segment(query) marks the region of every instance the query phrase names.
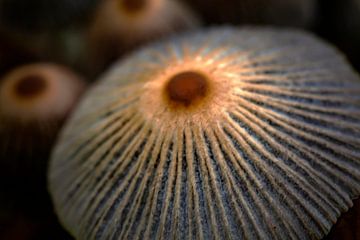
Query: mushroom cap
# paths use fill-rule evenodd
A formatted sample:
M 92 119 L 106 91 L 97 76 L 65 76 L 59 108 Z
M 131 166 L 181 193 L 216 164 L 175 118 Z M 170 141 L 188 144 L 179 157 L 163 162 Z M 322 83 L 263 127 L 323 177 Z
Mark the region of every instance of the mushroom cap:
M 0 113 L 1 119 L 8 119 L 9 121 L 26 122 L 46 121 L 54 119 L 63 119 L 72 108 L 84 87 L 84 81 L 78 76 L 68 69 L 59 65 L 46 63 L 38 63 L 23 66 L 15 69 L 4 76 L 0 83 Z
M 65 128 L 53 153 L 49 171 L 49 187 L 59 219 L 70 233 L 80 239 L 186 239 L 191 238 L 214 239 L 320 239 L 328 232 L 342 212 L 347 211 L 360 192 L 360 80 L 339 52 L 320 40 L 304 32 L 286 29 L 221 27 L 179 36 L 145 47 L 114 66 L 87 95 Z
M 0 80 L 0 198 L 0 207 L 6 207 L 14 216 L 19 211 L 36 217 L 48 217 L 51 213 L 52 206 L 46 188 L 46 173 L 50 152 L 60 128 L 78 100 L 85 87 L 84 81 L 76 74 L 67 68 L 54 64 L 42 63 L 19 66 L 3 76 Z
M 185 5 L 177 0 L 105 0 L 99 7 L 88 33 L 89 53 L 88 61 L 90 66 L 89 71 L 99 72 L 111 62 L 123 54 L 147 42 L 158 39 L 176 32 L 197 28 L 200 23 L 196 15 Z
M 60 127 L 75 105 L 84 89 L 85 83 L 80 77 L 67 68 L 55 64 L 45 63 L 39 63 L 26 65 L 16 68 L 5 75 L 0 81 L 0 164 L 3 169 L 7 169 L 6 173 L 11 175 L 20 174 L 20 168 L 31 175 L 38 171 L 39 165 L 42 170 L 48 157 L 51 145 L 54 141 Z
M 132 45 L 137 44 L 142 41 L 151 39 L 179 30 L 193 28 L 200 23 L 192 11 L 179 1 L 175 0 L 105 0 L 98 10 L 91 29 L 91 34 L 94 39 L 104 37 L 103 38 L 116 35 L 118 38 L 118 45 L 121 46 L 120 43 L 127 45 Z

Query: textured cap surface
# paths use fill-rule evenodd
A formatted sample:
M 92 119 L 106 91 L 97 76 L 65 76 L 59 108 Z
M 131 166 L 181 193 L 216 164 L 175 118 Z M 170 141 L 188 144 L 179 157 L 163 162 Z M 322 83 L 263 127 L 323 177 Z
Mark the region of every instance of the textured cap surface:
M 310 35 L 292 30 L 218 28 L 181 36 L 144 48 L 113 67 L 99 84 L 89 92 L 66 128 L 53 154 L 50 170 L 49 185 L 59 218 L 67 229 L 79 239 L 188 239 L 192 238 L 213 239 L 243 238 L 252 239 L 319 239 L 327 233 L 340 215 L 352 205 L 352 199 L 360 195 L 360 79 L 336 50 Z M 180 87 L 184 89 L 191 88 L 197 100 L 184 105 L 169 97 L 169 80 L 184 79 L 182 73 L 198 73 L 187 77 L 197 78 L 201 82 Z M 206 91 L 199 93 L 200 84 L 206 84 Z

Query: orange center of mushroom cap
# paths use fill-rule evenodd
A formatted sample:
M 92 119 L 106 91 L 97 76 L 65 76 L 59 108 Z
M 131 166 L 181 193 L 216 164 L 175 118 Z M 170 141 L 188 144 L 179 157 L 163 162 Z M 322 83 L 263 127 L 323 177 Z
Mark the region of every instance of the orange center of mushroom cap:
M 14 89 L 16 96 L 23 99 L 30 99 L 35 98 L 43 94 L 45 91 L 47 87 L 47 83 L 43 76 L 34 74 L 32 75 L 28 75 L 23 77 L 15 84 Z
M 120 9 L 128 13 L 133 14 L 140 12 L 145 8 L 148 2 L 148 0 L 119 0 L 118 2 Z
M 208 90 L 208 80 L 206 76 L 200 73 L 192 71 L 188 71 L 184 72 L 181 72 L 170 78 L 165 88 L 165 92 L 170 100 L 175 103 L 181 104 L 185 106 L 189 106 L 196 101 L 200 100 L 205 97 Z

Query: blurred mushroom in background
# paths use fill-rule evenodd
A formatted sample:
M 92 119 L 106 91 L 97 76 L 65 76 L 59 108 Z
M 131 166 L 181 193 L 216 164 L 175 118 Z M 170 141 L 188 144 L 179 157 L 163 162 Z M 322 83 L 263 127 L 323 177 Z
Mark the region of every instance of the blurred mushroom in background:
M 37 63 L 16 68 L 3 76 L 0 81 L 0 200 L 0 210 L 3 219 L 11 219 L 17 216 L 24 216 L 24 219 L 29 218 L 34 222 L 39 221 L 44 221 L 52 216 L 52 209 L 46 188 L 46 173 L 49 156 L 53 144 L 62 125 L 69 115 L 84 91 L 86 85 L 83 79 L 65 67 L 48 63 Z
M 89 36 L 89 45 L 88 49 L 89 55 L 84 61 L 89 61 L 89 65 L 88 72 L 93 71 L 97 73 L 104 71 L 106 67 L 120 56 L 146 43 L 174 33 L 193 29 L 199 27 L 200 21 L 194 12 L 183 3 L 177 0 L 104 0 L 97 10 L 95 17 L 90 25 Z

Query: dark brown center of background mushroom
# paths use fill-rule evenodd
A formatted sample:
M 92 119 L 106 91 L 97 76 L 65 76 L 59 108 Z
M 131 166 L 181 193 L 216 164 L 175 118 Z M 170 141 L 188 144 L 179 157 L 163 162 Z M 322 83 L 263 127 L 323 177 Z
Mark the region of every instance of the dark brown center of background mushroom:
M 15 86 L 15 91 L 16 95 L 22 98 L 32 98 L 41 95 L 45 90 L 47 86 L 47 83 L 43 76 L 33 74 L 35 75 L 28 75 L 22 78 Z
M 208 81 L 207 77 L 200 73 L 192 71 L 185 71 L 187 72 L 182 72 L 172 77 L 168 82 L 165 88 L 165 92 L 170 100 L 171 101 L 187 106 L 191 105 L 191 104 L 197 100 L 199 100 L 205 96 L 207 92 L 208 88 Z
M 146 0 L 120 0 L 119 3 L 120 8 L 126 10 L 126 12 L 131 13 L 137 13 L 144 9 L 146 6 L 148 1 Z

